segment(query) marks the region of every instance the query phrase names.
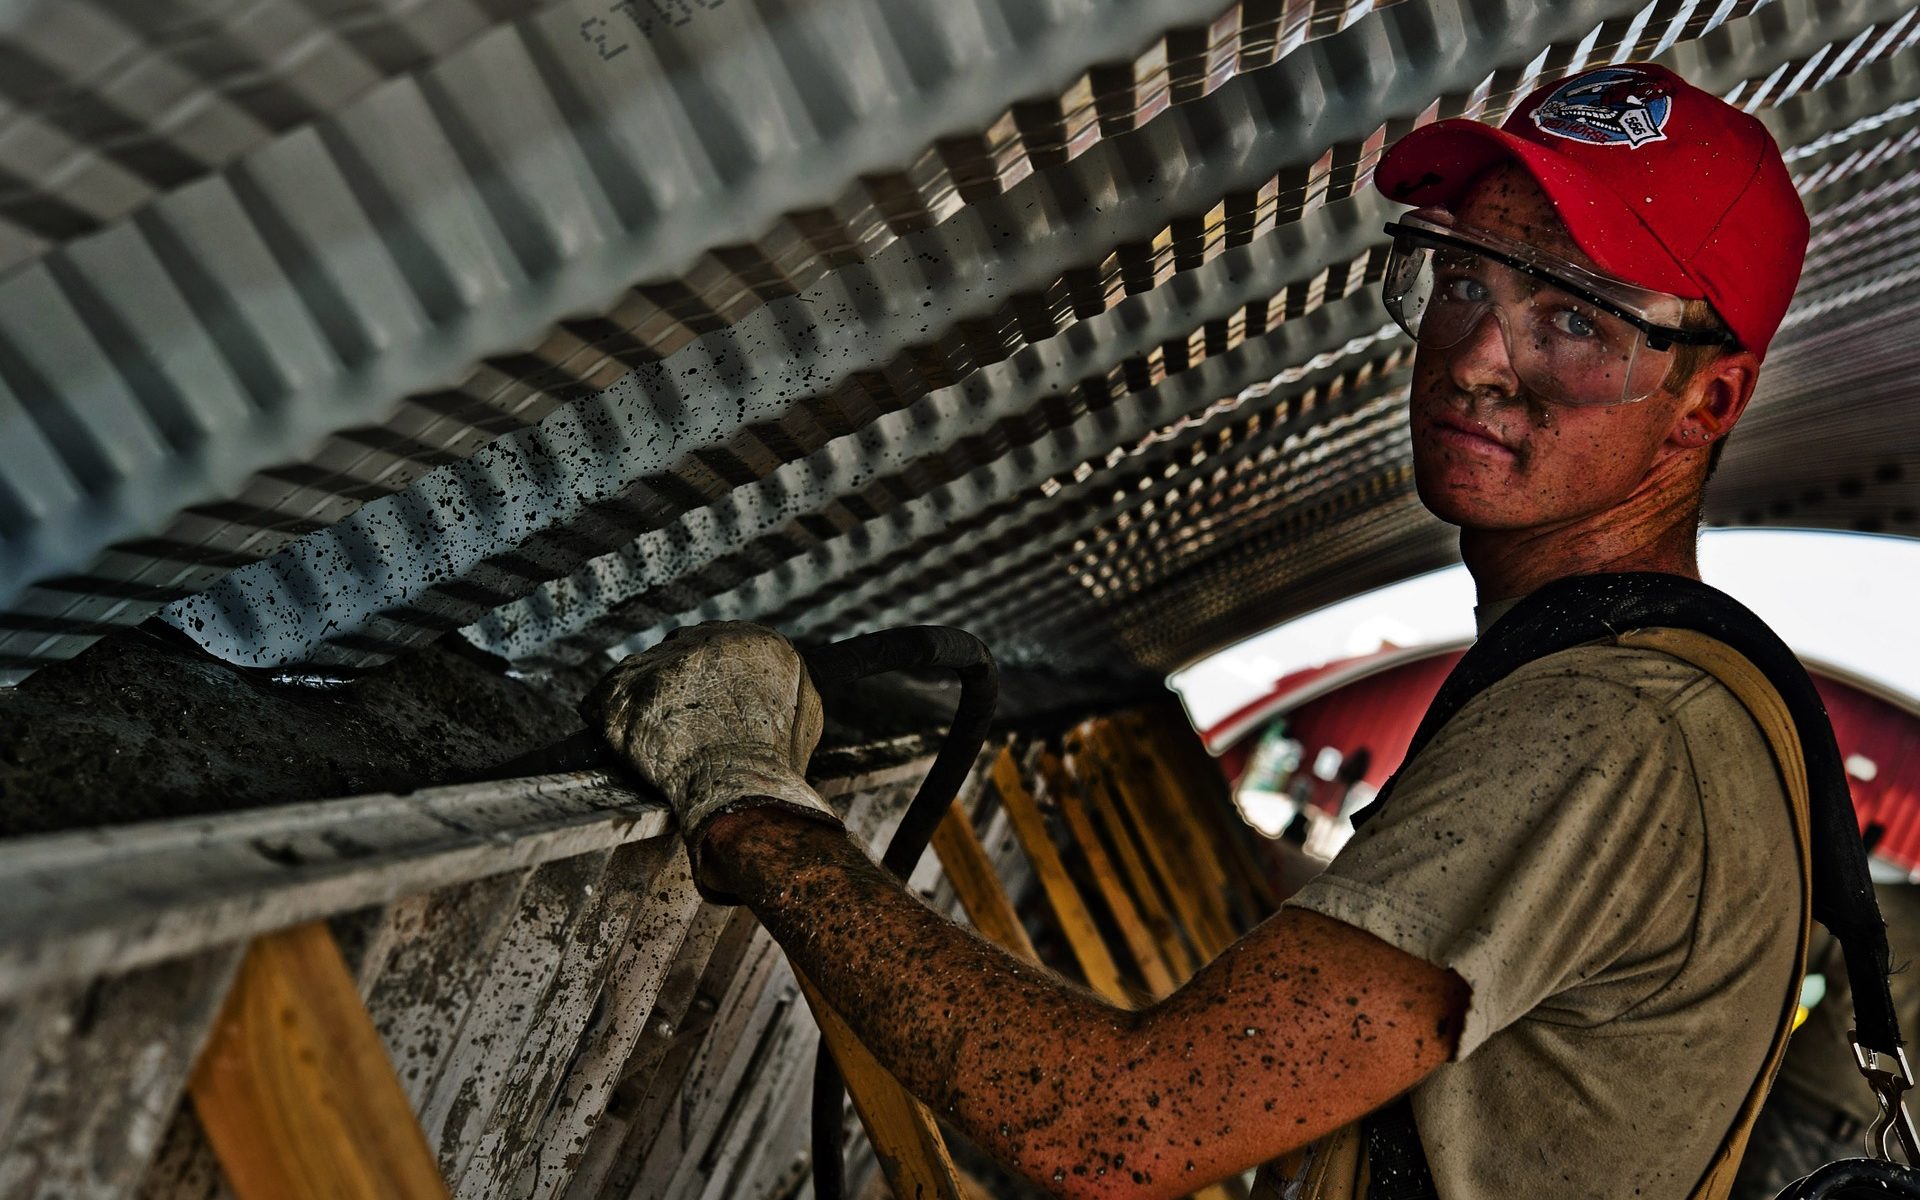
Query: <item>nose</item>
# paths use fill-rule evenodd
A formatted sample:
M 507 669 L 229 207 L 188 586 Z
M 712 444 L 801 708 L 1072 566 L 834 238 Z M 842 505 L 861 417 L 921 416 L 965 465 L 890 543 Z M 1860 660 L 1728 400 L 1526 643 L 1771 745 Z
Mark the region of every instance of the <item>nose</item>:
M 1463 339 L 1447 351 L 1449 376 L 1456 387 L 1466 394 L 1493 393 L 1505 399 L 1518 394 L 1521 385 L 1513 364 L 1503 316 L 1497 306 L 1489 306 Z

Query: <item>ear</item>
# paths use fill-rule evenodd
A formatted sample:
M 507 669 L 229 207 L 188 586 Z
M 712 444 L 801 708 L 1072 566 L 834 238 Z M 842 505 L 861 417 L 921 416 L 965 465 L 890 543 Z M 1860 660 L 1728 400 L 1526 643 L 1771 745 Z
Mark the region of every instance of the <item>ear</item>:
M 1719 356 L 1696 371 L 1681 393 L 1683 402 L 1669 433 L 1668 443 L 1684 449 L 1703 449 L 1727 435 L 1744 412 L 1753 395 L 1760 363 L 1751 352 L 1742 350 Z

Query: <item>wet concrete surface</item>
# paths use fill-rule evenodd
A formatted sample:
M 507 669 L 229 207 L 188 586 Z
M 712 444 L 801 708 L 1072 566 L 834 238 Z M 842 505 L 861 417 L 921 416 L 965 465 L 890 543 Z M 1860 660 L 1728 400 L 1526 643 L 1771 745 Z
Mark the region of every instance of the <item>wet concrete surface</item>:
M 572 733 L 581 725 L 561 687 L 536 688 L 443 641 L 362 677 L 329 686 L 287 682 L 224 664 L 180 638 L 140 628 L 100 642 L 76 658 L 44 669 L 13 690 L 0 690 L 0 837 L 418 787 L 461 777 Z
M 0 689 L 0 838 L 429 786 L 485 776 L 488 768 L 565 738 L 582 727 L 574 706 L 599 674 L 596 666 L 557 675 L 522 676 L 455 636 L 348 680 L 237 668 L 215 658 L 167 627 L 151 623 L 98 642 L 73 660 L 46 667 L 15 689 Z M 931 752 L 943 732 L 957 691 L 950 681 L 888 676 L 826 694 L 827 731 L 813 765 L 816 776 L 851 776 Z M 1068 703 L 1078 713 L 1139 698 L 1138 688 L 1024 683 L 1004 680 L 1002 716 L 1025 723 L 1036 711 L 1022 697 L 1042 697 L 1055 712 Z

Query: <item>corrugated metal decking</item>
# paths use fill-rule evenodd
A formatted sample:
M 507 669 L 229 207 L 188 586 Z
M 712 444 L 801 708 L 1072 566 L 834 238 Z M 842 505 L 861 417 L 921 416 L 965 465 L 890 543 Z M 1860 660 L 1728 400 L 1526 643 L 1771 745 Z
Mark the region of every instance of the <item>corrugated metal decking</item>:
M 1364 185 L 1386 141 L 1440 115 L 1497 116 L 1538 80 L 1590 62 L 1657 56 L 1763 115 L 1787 147 L 1817 223 L 1806 287 L 1710 500 L 1712 519 L 1912 530 L 1920 444 L 1893 407 L 1911 343 L 1898 333 L 1919 263 L 1907 177 L 1920 135 L 1920 17 L 1891 0 L 1293 3 L 993 5 L 757 7 L 706 0 L 677 28 L 601 41 L 599 6 L 565 3 L 501 28 L 0 281 L 0 374 L 20 437 L 0 474 L 0 578 L 10 590 L 0 667 L 15 678 L 157 608 L 219 654 L 250 664 L 370 665 L 450 629 L 535 668 L 711 616 L 754 616 L 821 637 L 909 619 L 966 623 L 1014 662 L 1163 670 L 1290 614 L 1452 558 L 1451 537 L 1412 501 L 1399 403 L 1406 355 L 1374 298 L 1384 207 Z M 642 101 L 673 115 L 669 137 L 640 142 Z M 254 252 L 260 284 L 210 277 Z M 215 236 L 224 255 L 199 264 L 180 239 Z M 184 296 L 130 318 L 122 296 Z

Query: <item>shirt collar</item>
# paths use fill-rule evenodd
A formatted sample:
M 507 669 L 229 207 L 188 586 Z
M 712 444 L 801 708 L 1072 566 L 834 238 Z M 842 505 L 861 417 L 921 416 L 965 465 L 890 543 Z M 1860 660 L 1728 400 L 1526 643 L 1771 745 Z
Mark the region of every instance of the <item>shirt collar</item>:
M 1474 609 L 1477 635 L 1484 636 L 1497 621 L 1521 601 L 1522 597 L 1510 597 L 1480 604 Z

